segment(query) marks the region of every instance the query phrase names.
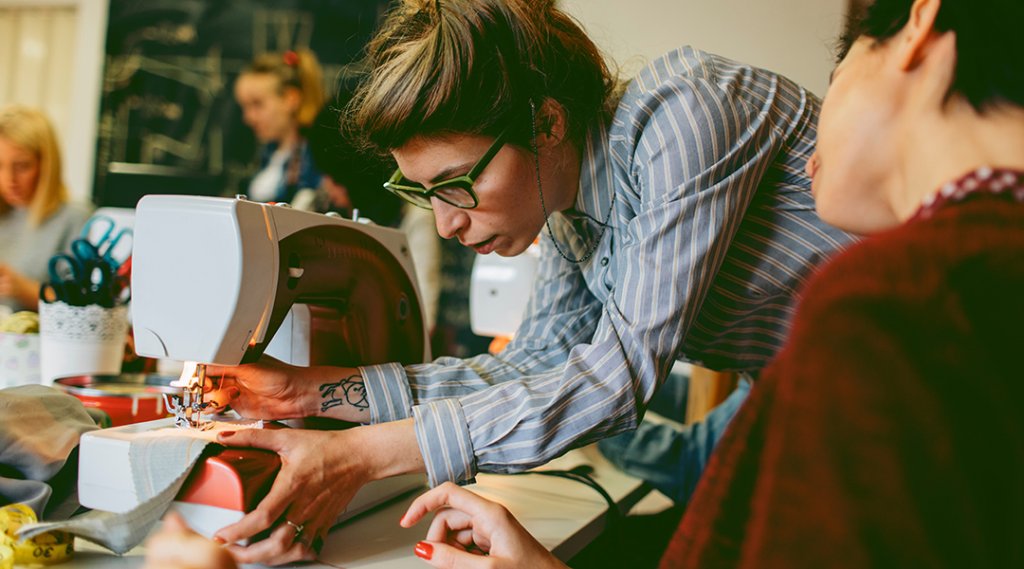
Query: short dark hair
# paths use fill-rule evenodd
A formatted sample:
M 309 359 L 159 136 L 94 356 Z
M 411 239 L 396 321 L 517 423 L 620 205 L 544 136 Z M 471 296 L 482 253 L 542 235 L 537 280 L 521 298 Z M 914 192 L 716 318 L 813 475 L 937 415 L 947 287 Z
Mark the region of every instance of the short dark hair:
M 574 19 L 555 6 L 555 0 L 406 0 L 398 1 L 367 48 L 367 74 L 349 110 L 350 128 L 379 150 L 387 151 L 401 146 L 415 136 L 454 133 L 496 135 L 518 121 L 527 126 L 510 133 L 513 142 L 527 147 L 530 137 L 528 114 L 531 100 L 539 104 L 549 96 L 566 110 L 569 136 L 581 141 L 592 124 L 609 117 L 615 82 L 598 48 Z
M 953 31 L 956 35 L 957 59 L 954 78 L 946 97 L 962 96 L 979 112 L 1001 105 L 1024 107 L 1024 44 L 1021 40 L 1020 27 L 1024 17 L 1024 0 L 942 0 L 934 28 L 940 32 Z M 913 0 L 874 0 L 859 14 L 853 14 L 840 45 L 840 58 L 845 57 L 851 44 L 859 37 L 864 36 L 883 42 L 896 35 L 909 21 Z

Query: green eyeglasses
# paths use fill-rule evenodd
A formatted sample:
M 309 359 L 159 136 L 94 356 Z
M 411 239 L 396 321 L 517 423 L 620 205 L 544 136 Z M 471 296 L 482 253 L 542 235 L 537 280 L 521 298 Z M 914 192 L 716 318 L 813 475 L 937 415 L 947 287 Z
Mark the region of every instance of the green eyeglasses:
M 508 129 L 500 133 L 486 152 L 467 174 L 438 182 L 429 189 L 404 177 L 400 169 L 396 169 L 390 179 L 383 184 L 384 188 L 412 204 L 425 209 L 432 209 L 431 198 L 435 197 L 453 206 L 464 209 L 471 209 L 477 207 L 479 203 L 478 197 L 473 188 L 475 181 L 502 147 L 506 141 Z

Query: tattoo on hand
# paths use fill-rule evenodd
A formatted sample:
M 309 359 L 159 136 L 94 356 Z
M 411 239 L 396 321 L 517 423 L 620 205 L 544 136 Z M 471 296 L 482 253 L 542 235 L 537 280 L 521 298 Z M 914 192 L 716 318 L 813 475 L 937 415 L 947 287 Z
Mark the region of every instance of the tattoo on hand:
M 365 411 L 369 406 L 363 379 L 358 373 L 335 383 L 325 383 L 320 386 L 321 397 L 326 400 L 321 403 L 321 411 L 325 412 L 331 408 L 347 404 L 356 408 L 361 412 Z

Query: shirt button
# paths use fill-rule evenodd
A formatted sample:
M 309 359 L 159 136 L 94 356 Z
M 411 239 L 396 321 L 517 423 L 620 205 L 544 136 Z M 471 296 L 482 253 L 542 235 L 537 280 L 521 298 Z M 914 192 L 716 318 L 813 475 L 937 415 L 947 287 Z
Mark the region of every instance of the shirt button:
M 609 258 L 607 257 L 603 257 L 600 262 L 601 266 L 607 266 L 609 263 Z

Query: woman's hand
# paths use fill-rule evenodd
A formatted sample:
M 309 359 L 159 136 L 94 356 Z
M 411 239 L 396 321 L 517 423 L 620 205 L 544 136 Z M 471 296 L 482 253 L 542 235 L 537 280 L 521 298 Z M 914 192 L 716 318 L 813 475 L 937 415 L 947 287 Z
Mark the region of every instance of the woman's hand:
M 6 264 L 0 264 L 0 296 L 10 297 L 16 300 L 26 309 L 37 310 L 40 286 L 40 282 L 29 279 Z
M 245 547 L 232 545 L 227 548 L 240 563 L 278 564 L 313 559 L 323 543 L 323 539 L 358 490 L 369 481 L 408 472 L 422 472 L 424 468 L 410 418 L 403 421 L 340 431 L 313 431 L 294 429 L 269 430 L 253 429 L 220 433 L 217 441 L 228 446 L 261 448 L 277 452 L 281 458 L 282 466 L 269 492 L 257 508 L 237 522 L 218 531 L 214 538 L 222 543 L 233 543 L 270 529 L 269 537 Z
M 178 514 L 172 512 L 166 516 L 161 529 L 148 540 L 146 547 L 146 557 L 143 569 L 238 569 L 235 561 L 224 548 L 192 531 Z
M 212 383 L 217 388 L 205 394 L 205 400 L 215 402 L 221 407 L 229 405 L 245 418 L 272 420 L 309 417 L 312 404 L 311 396 L 316 390 L 305 376 L 310 368 L 302 368 L 286 364 L 268 356 L 263 356 L 258 363 L 236 366 L 207 366 L 207 380 L 219 380 Z
M 357 369 L 324 366 L 302 367 L 289 365 L 265 355 L 255 364 L 227 367 L 211 366 L 207 367 L 207 377 L 220 380 L 215 382 L 216 387 L 205 395 L 206 401 L 215 401 L 220 408 L 229 405 L 241 415 L 247 418 L 273 420 L 322 416 L 354 422 L 369 422 L 370 414 L 362 379 Z
M 225 543 L 232 543 L 270 529 L 269 537 L 245 547 L 233 545 L 229 548 L 241 563 L 279 564 L 314 558 L 316 548 L 357 490 L 370 480 L 370 475 L 357 460 L 352 460 L 352 441 L 348 431 L 313 431 L 294 429 L 268 430 L 248 429 L 235 432 L 219 433 L 218 442 L 229 446 L 261 448 L 279 453 L 282 466 L 269 492 L 256 509 L 237 522 L 218 531 L 214 538 Z
M 428 512 L 437 511 L 425 539 L 417 544 L 414 553 L 436 567 L 465 569 L 477 567 L 490 569 L 519 567 L 540 568 L 566 568 L 561 562 L 525 530 L 506 508 L 447 481 L 418 497 L 410 506 L 399 524 L 407 528 L 417 524 Z

